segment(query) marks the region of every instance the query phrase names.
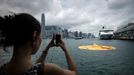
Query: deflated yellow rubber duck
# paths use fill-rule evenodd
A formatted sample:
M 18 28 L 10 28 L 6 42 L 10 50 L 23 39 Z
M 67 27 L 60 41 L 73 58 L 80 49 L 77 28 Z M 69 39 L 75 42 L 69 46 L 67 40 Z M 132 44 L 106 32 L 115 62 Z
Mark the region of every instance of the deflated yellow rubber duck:
M 91 45 L 80 46 L 77 48 L 84 50 L 82 49 L 87 50 L 115 50 L 115 47 L 111 46 L 102 45 L 98 45 L 94 43 L 95 44 Z

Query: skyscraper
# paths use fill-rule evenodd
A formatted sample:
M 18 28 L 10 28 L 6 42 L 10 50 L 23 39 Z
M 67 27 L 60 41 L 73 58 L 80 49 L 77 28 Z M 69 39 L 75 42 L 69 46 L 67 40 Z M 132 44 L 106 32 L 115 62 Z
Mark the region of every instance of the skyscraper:
M 43 12 L 41 15 L 41 38 L 44 39 L 45 39 L 45 16 Z

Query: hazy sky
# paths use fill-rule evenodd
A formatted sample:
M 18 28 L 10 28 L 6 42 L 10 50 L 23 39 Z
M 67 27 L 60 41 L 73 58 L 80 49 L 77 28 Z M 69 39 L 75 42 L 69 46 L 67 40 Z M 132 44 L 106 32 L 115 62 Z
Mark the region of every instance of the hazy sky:
M 25 12 L 31 13 L 34 16 L 40 21 L 41 13 L 45 13 L 46 17 L 46 24 L 49 25 L 57 25 L 62 27 L 67 28 L 73 31 L 76 31 L 89 32 L 97 34 L 100 29 L 104 26 L 109 29 L 116 29 L 118 26 L 127 24 L 128 22 L 132 22 L 134 19 L 134 0 L 0 0 L 0 10 L 8 10 L 12 11 L 16 13 Z

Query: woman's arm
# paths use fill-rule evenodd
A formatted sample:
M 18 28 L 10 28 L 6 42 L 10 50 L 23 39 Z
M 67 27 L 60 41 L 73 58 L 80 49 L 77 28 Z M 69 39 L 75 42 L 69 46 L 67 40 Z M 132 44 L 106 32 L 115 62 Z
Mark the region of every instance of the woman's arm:
M 59 44 L 60 46 L 63 50 L 65 54 L 66 60 L 67 60 L 68 68 L 69 70 L 77 72 L 76 71 L 76 67 L 70 55 L 69 54 L 63 41 L 60 41 L 63 43 Z
M 36 63 L 44 63 L 45 60 L 48 53 L 49 47 L 45 47 L 47 48 L 44 50 L 39 58 Z
M 75 64 L 74 64 L 72 59 L 67 50 L 63 41 L 61 41 L 63 42 L 59 44 L 59 47 L 61 47 L 65 54 L 65 55 L 67 62 L 68 66 L 68 70 L 66 69 L 64 69 L 55 64 L 45 64 L 44 68 L 45 66 L 44 73 L 46 75 L 76 75 L 76 69 Z
M 39 58 L 36 63 L 44 63 L 45 60 L 48 52 L 49 48 L 54 46 L 54 37 L 53 37 L 49 44 L 46 46 L 45 50 L 44 50 Z
M 68 66 L 68 69 L 72 71 L 76 71 L 76 67 L 72 59 L 67 50 L 64 51 L 65 54 Z

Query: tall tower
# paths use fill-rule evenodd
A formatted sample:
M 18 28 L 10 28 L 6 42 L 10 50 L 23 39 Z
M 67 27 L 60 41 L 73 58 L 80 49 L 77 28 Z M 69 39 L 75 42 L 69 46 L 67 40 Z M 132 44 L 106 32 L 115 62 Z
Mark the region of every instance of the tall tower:
M 43 12 L 41 15 L 41 38 L 44 39 L 45 39 L 45 16 Z

